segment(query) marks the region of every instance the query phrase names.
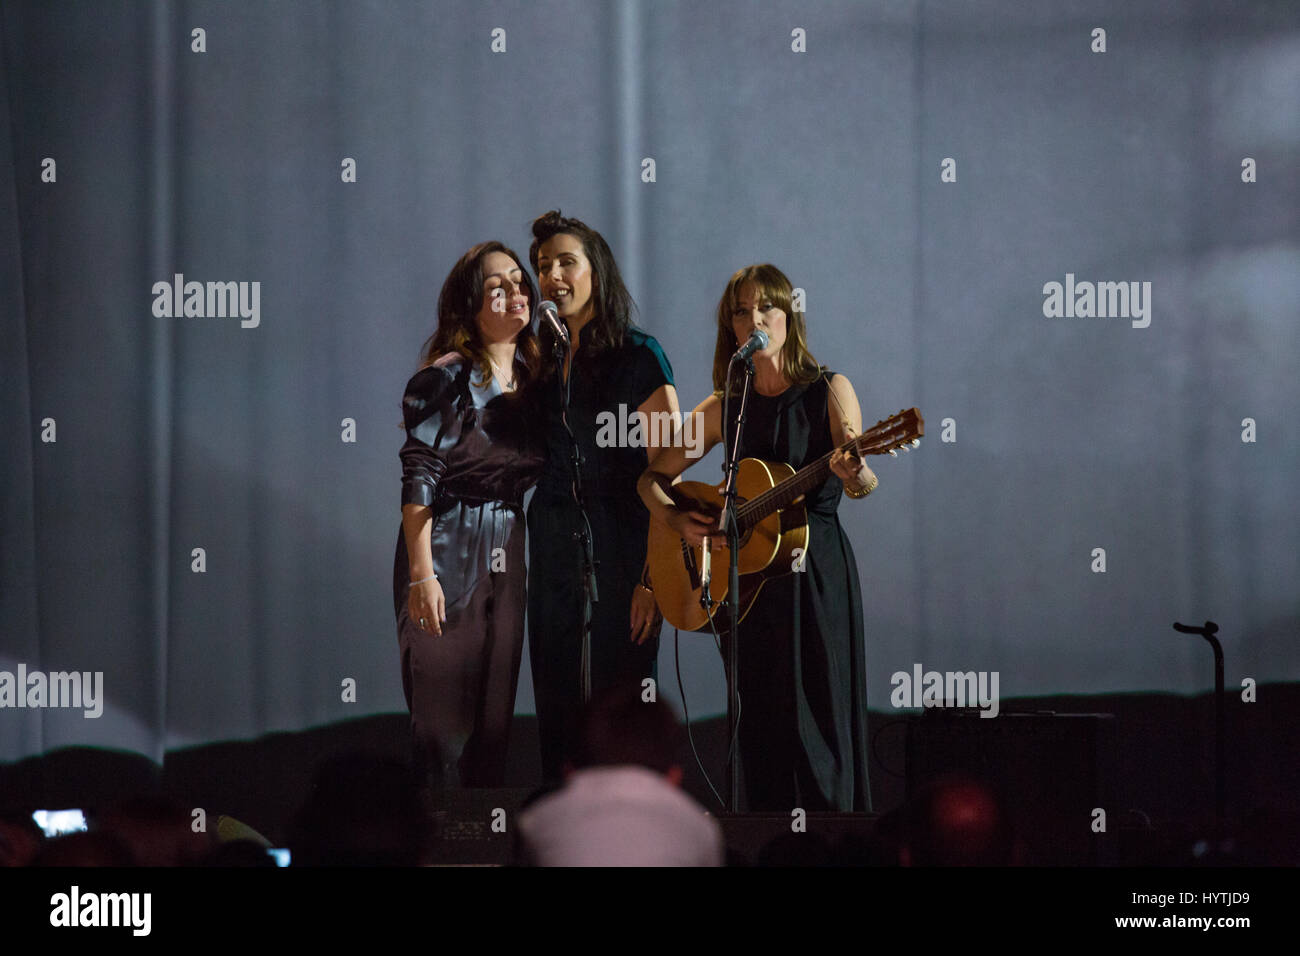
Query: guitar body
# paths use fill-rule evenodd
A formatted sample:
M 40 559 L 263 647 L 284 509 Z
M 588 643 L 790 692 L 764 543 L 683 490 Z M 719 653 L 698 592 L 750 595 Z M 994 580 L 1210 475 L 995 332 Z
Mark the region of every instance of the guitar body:
M 702 589 L 702 548 L 688 546 L 671 528 L 653 519 L 649 528 L 648 559 L 656 601 L 666 620 L 683 631 L 710 631 L 710 616 L 700 604 Z M 766 580 L 793 572 L 807 556 L 808 534 L 806 514 L 800 500 L 759 520 L 741 537 L 739 558 L 740 616 L 742 622 Z M 739 464 L 736 482 L 738 505 L 755 498 L 796 474 L 789 465 L 744 458 Z M 713 622 L 720 632 L 728 630 L 729 551 L 725 546 L 713 551 L 710 596 L 715 603 Z M 680 508 L 719 514 L 723 506 L 722 487 L 698 482 L 682 482 L 672 487 L 671 493 Z
M 821 485 L 830 473 L 831 452 L 795 471 L 790 465 L 749 458 L 740 461 L 737 473 L 737 504 L 741 534 L 738 564 L 740 617 L 742 622 L 765 581 L 803 569 L 810 541 L 803 495 Z M 656 601 L 665 619 L 680 630 L 701 631 L 716 627 L 720 633 L 730 628 L 726 600 L 729 584 L 729 552 L 725 547 L 712 551 L 710 598 L 714 602 L 711 614 L 701 605 L 703 548 L 691 547 L 665 524 L 651 518 L 648 539 L 648 562 Z M 881 421 L 834 450 L 862 455 L 896 454 L 896 450 L 917 447 L 925 425 L 917 408 L 910 408 Z M 668 489 L 678 508 L 712 514 L 722 512 L 722 487 L 696 482 L 681 482 Z

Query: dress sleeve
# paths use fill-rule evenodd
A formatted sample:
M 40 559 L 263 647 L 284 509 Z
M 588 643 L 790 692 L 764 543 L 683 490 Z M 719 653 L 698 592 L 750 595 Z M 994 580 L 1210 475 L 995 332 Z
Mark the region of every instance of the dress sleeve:
M 666 355 L 657 341 L 653 336 L 645 335 L 644 340 L 637 348 L 633 366 L 631 379 L 632 401 L 628 404 L 631 409 L 638 408 L 656 391 L 665 384 L 674 385 L 672 368 Z
M 431 505 L 437 497 L 438 484 L 448 468 L 448 453 L 455 445 L 459 436 L 459 418 L 454 401 L 454 378 L 446 368 L 431 366 L 416 373 L 409 381 L 402 402 L 402 408 L 407 437 L 399 453 L 403 470 L 401 503 Z

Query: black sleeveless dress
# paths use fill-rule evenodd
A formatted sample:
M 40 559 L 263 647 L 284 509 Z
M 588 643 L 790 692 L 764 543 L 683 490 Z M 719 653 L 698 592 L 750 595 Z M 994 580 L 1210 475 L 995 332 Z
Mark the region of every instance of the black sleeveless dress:
M 858 572 L 853 551 L 836 515 L 844 484 L 831 472 L 824 483 L 808 493 L 805 501 L 810 535 L 804 570 L 767 581 L 740 627 L 739 687 L 741 700 L 739 745 L 749 811 L 809 810 L 868 811 L 871 805 L 867 774 L 868 745 L 863 614 Z M 833 450 L 828 414 L 830 371 L 810 385 L 796 385 L 773 398 L 750 391 L 740 456 L 788 463 L 797 469 Z

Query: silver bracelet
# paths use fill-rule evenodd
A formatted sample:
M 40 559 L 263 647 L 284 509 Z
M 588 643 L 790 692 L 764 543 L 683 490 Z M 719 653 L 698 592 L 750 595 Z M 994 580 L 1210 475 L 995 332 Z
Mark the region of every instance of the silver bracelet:
M 437 580 L 437 575 L 434 573 L 427 577 L 412 582 L 407 586 L 409 587 L 432 580 Z

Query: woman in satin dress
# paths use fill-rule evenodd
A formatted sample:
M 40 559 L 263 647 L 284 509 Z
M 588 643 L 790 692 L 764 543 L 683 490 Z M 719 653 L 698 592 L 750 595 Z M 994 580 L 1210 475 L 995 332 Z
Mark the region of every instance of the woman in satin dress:
M 394 563 L 394 596 L 404 693 L 410 713 L 417 771 L 424 775 L 434 799 L 450 788 L 502 786 L 523 642 L 526 599 L 525 525 L 521 500 L 541 472 L 545 454 L 532 405 L 532 388 L 540 366 L 540 352 L 530 324 L 537 289 L 518 256 L 498 241 L 475 245 L 453 267 L 438 298 L 437 329 L 423 348 L 421 369 L 409 380 L 402 403 L 407 439 L 402 448 L 402 523 Z

